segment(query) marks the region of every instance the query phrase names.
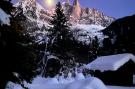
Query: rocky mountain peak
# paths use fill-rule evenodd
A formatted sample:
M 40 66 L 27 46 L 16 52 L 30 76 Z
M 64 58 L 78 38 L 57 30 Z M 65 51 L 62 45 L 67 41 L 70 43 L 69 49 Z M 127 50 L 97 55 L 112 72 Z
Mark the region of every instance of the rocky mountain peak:
M 79 20 L 79 23 L 84 24 L 91 24 L 100 25 L 106 27 L 112 23 L 115 19 L 115 18 L 105 15 L 104 13 L 94 8 L 82 8 L 81 16 Z
M 62 3 L 63 10 L 66 16 L 68 17 L 71 24 L 77 24 L 75 23 L 83 24 L 92 25 L 90 24 L 100 25 L 106 27 L 112 23 L 115 19 L 106 15 L 98 10 L 97 10 L 93 8 L 83 8 L 81 7 L 79 2 L 78 0 L 74 0 L 73 4 L 74 5 L 70 4 L 70 0 L 66 0 L 66 1 Z M 37 2 L 35 1 L 37 0 L 20 0 L 16 6 L 19 7 L 21 7 L 23 10 L 24 15 L 30 17 L 34 18 L 35 19 L 37 18 L 43 21 L 44 22 L 49 22 L 51 20 L 51 16 L 54 14 L 55 8 L 54 8 L 50 10 L 48 10 L 43 7 Z
M 80 4 L 78 0 L 74 0 L 73 5 L 72 12 L 71 16 L 75 18 L 73 19 L 79 19 L 81 14 L 81 9 Z

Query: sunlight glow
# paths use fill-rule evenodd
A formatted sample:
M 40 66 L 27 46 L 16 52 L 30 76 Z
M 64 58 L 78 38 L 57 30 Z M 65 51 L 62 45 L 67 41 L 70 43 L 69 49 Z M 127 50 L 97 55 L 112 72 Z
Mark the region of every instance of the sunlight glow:
M 48 8 L 52 8 L 55 4 L 55 1 L 53 0 L 45 0 L 45 4 Z

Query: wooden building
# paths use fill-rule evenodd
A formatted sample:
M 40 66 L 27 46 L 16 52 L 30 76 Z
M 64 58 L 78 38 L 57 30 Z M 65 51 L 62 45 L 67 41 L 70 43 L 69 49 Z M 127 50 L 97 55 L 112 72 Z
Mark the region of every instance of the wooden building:
M 93 75 L 96 77 L 97 77 L 102 80 L 105 84 L 110 85 L 118 85 L 131 86 L 135 85 L 135 56 L 132 54 L 127 53 L 123 54 L 119 54 L 115 55 L 103 56 L 98 58 L 92 62 L 85 66 L 90 70 L 93 71 Z

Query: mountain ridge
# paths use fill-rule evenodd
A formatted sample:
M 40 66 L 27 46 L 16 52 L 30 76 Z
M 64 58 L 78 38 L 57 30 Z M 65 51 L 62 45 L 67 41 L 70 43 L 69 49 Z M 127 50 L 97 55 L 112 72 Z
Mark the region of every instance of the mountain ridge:
M 110 25 L 115 19 L 115 18 L 105 15 L 103 12 L 96 10 L 98 9 L 92 8 L 82 8 L 80 5 L 79 1 L 77 0 L 74 1 L 72 6 L 69 1 L 70 0 L 65 1 L 67 2 L 62 2 L 62 6 L 64 10 L 65 15 L 69 18 L 70 23 L 75 24 L 83 24 L 92 25 L 90 24 L 100 25 L 104 27 L 106 27 Z M 48 10 L 43 7 L 37 2 L 35 1 L 37 0 L 23 0 L 19 2 L 15 5 L 16 7 L 20 6 L 22 7 L 24 12 L 31 11 L 33 12 L 34 17 L 36 17 L 36 15 L 34 15 L 37 11 L 38 13 L 37 17 L 40 19 L 40 20 L 48 22 L 51 20 L 51 16 L 54 14 L 55 8 L 54 8 L 50 10 Z M 28 14 L 26 13 L 25 13 L 26 15 Z M 30 10 L 27 10 L 28 9 Z

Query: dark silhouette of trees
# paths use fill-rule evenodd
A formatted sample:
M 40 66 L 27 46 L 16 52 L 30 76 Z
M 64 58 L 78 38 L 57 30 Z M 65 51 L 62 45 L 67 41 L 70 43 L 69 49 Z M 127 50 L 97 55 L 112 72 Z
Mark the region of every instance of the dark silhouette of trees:
M 11 16 L 10 21 L 10 25 L 2 24 L 1 23 L 3 22 L 0 22 L 0 89 L 5 89 L 5 87 L 8 81 L 10 81 L 14 82 L 19 83 L 24 87 L 23 82 L 25 80 L 29 82 L 31 81 L 32 77 L 34 77 L 36 74 L 36 70 L 37 66 L 36 62 L 38 55 L 37 55 L 38 53 L 34 50 L 33 45 L 32 47 L 33 42 L 30 37 L 26 34 L 25 34 L 23 30 L 24 30 L 18 23 L 18 21 L 12 16 L 11 12 L 14 8 L 13 9 L 11 2 L 10 4 L 10 0 L 4 0 L 0 1 L 0 7 L 3 11 Z
M 134 25 L 135 21 L 135 15 L 131 16 L 130 16 L 119 19 L 115 21 L 109 26 L 104 30 L 103 31 L 104 34 L 110 37 L 108 38 L 111 39 L 113 41 L 112 46 L 113 46 L 112 53 L 110 54 L 121 53 L 127 53 L 125 52 L 133 53 L 134 55 L 135 51 L 135 38 L 134 40 L 135 36 L 135 23 Z
M 90 61 L 94 60 L 95 59 L 99 56 L 99 52 L 100 46 L 99 45 L 98 38 L 96 36 L 92 41 L 91 45 L 90 43 L 89 54 L 88 53 Z

